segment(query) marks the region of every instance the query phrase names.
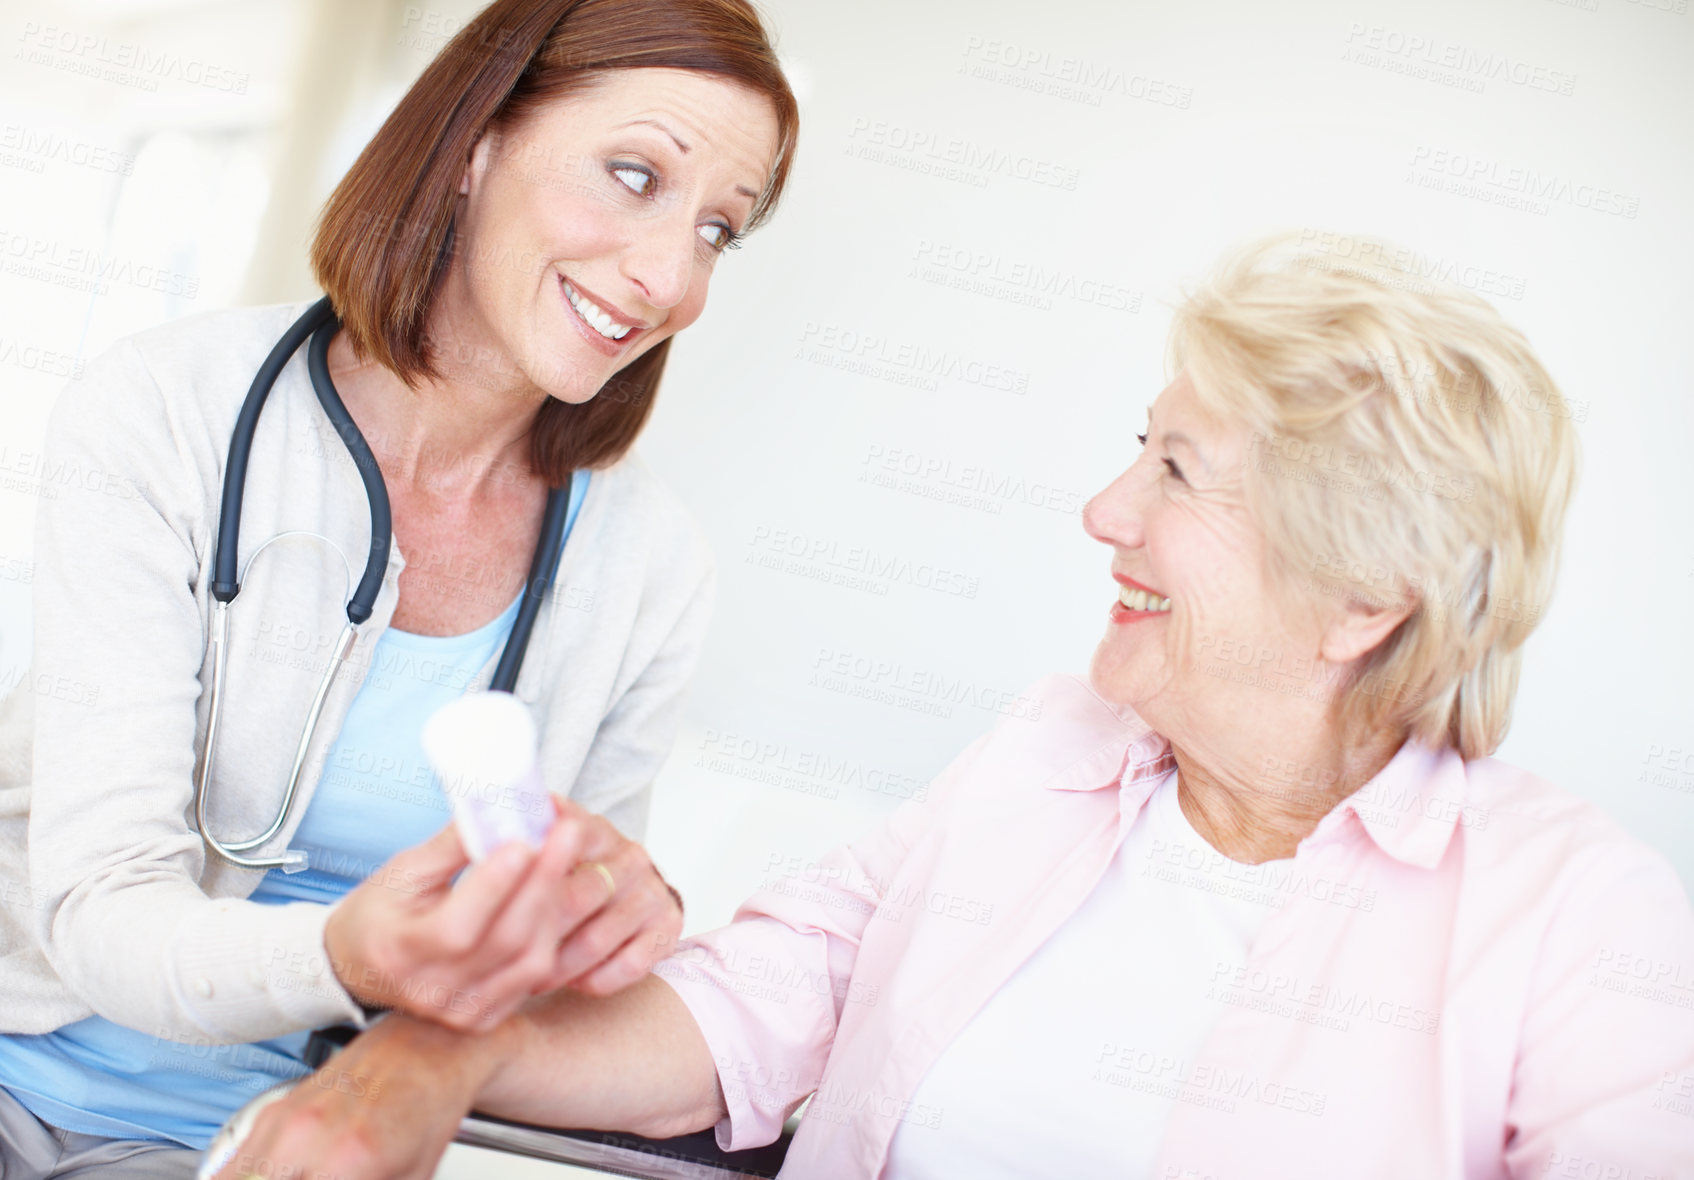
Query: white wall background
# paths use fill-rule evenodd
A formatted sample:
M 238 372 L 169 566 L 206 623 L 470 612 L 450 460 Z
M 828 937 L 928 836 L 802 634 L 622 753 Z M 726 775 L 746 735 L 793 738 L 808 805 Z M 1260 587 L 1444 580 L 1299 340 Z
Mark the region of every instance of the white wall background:
M 675 755 L 659 782 L 649 847 L 689 897 L 692 929 L 721 923 L 777 857 L 811 856 L 863 830 L 995 720 L 993 710 L 901 689 L 941 677 L 993 699 L 1056 669 L 1083 670 L 1112 594 L 1105 551 L 1081 532 L 1079 506 L 1132 460 L 1144 409 L 1161 387 L 1168 306 L 1226 248 L 1273 229 L 1374 232 L 1417 251 L 1419 264 L 1481 288 L 1528 334 L 1578 409 L 1584 464 L 1558 597 L 1530 645 L 1513 731 L 1501 754 L 1591 799 L 1668 856 L 1694 886 L 1694 472 L 1688 375 L 1694 190 L 1694 21 L 1684 0 L 1284 0 L 1075 0 L 1046 4 L 992 0 L 767 0 L 804 112 L 793 186 L 776 221 L 719 266 L 707 315 L 679 341 L 644 453 L 696 509 L 721 561 L 718 613 Z M 33 449 L 51 399 L 78 360 L 153 322 L 237 303 L 305 298 L 304 226 L 401 90 L 476 4 L 280 0 L 35 2 L 0 9 L 0 688 L 27 668 Z M 939 588 L 899 574 L 842 585 L 859 548 L 914 570 L 947 570 Z M 1053 294 L 1030 289 L 1029 272 L 1060 276 Z M 812 679 L 837 661 L 870 673 Z

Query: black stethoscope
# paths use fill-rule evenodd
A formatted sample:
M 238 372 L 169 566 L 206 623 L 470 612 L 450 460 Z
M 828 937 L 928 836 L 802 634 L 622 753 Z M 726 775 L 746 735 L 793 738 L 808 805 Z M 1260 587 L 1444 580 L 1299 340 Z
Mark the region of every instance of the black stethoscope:
M 378 463 L 334 387 L 327 366 L 328 346 L 341 325 L 327 296 L 313 305 L 283 334 L 256 373 L 233 430 L 222 491 L 211 591 L 215 601 L 208 652 L 213 668 L 205 752 L 195 781 L 195 817 L 206 847 L 224 860 L 243 869 L 299 871 L 307 867 L 306 853 L 291 849 L 271 858 L 245 855 L 273 838 L 287 821 L 310 745 L 331 686 L 357 640 L 359 626 L 370 618 L 388 563 L 392 537 L 391 509 Z M 351 455 L 364 484 L 371 513 L 370 550 L 365 569 L 346 606 L 347 618 L 315 695 L 299 741 L 280 809 L 269 827 L 257 837 L 222 842 L 208 828 L 207 803 L 226 672 L 230 606 L 259 552 L 279 538 L 317 535 L 290 531 L 270 538 L 250 555 L 238 578 L 237 565 L 240 517 L 246 472 L 260 413 L 278 375 L 309 336 L 308 373 L 320 404 Z M 488 688 L 510 692 L 516 682 L 542 602 L 552 586 L 572 516 L 586 489 L 588 472 L 578 470 L 570 486 L 549 491 L 539 539 L 518 613 Z

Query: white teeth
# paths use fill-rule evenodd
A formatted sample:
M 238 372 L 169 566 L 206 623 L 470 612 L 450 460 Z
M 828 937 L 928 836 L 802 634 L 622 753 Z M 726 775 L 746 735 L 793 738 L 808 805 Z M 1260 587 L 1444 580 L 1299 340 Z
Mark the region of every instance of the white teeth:
M 1131 610 L 1153 612 L 1163 612 L 1170 610 L 1170 598 L 1152 594 L 1142 589 L 1126 586 L 1120 586 L 1119 601 L 1126 608 Z
M 614 340 L 620 340 L 632 330 L 629 326 L 618 324 L 604 311 L 577 291 L 566 281 L 564 288 L 567 298 L 582 318 L 604 336 Z

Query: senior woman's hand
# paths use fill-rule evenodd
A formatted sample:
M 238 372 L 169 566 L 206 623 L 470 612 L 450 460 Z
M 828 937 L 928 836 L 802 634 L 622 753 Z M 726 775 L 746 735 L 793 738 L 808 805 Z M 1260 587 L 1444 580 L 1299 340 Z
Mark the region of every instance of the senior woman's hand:
M 607 995 L 638 980 L 673 947 L 682 925 L 681 901 L 663 880 L 640 845 L 623 838 L 609 822 L 567 801 L 555 800 L 558 816 L 539 851 L 518 843 L 504 847 L 454 881 L 469 859 L 451 823 L 431 840 L 398 854 L 335 905 L 325 929 L 325 946 L 338 981 L 365 1006 L 394 1008 L 460 1030 L 491 1029 L 530 996 L 568 985 L 590 994 Z
M 461 1034 L 429 1024 L 392 1017 L 376 1023 L 323 1066 L 259 1112 L 252 1128 L 214 1180 L 243 1180 L 247 1177 L 333 1177 L 338 1180 L 428 1180 L 497 1058 L 499 1038 L 510 1035 L 506 1026 L 487 1034 Z

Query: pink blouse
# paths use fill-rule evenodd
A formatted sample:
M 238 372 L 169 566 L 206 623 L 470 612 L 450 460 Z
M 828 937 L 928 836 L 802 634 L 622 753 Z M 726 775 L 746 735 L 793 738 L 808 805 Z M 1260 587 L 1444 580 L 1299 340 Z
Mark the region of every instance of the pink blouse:
M 1514 766 L 1407 743 L 1372 781 L 1331 811 L 1287 860 L 1249 883 L 1281 893 L 1242 962 L 1216 965 L 1217 1020 L 1165 1129 L 1155 1176 L 1172 1180 L 1316 1180 L 1321 1177 L 1516 1177 L 1647 1180 L 1694 1176 L 1694 910 L 1670 865 L 1591 806 Z M 973 1014 L 1091 892 L 1158 778 L 1172 766 L 1169 744 L 1128 709 L 1109 705 L 1077 677 L 1053 677 L 1033 689 L 1032 719 L 1005 719 L 943 770 L 924 801 L 903 804 L 876 833 L 811 861 L 796 856 L 721 929 L 689 940 L 656 970 L 688 1005 L 714 1054 L 729 1113 L 715 1131 L 726 1150 L 768 1144 L 805 1096 L 816 1092 L 794 1136 L 784 1176 L 878 1178 L 899 1123 L 941 1127 L 947 1114 L 910 1101 L 919 1081 Z M 1005 1078 L 983 1077 L 984 1087 L 1034 1083 L 1007 1060 Z M 1300 790 L 1298 773 L 1267 763 L 1266 779 Z

